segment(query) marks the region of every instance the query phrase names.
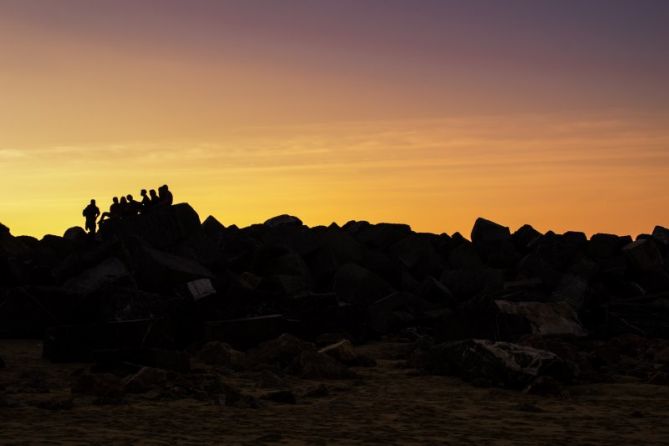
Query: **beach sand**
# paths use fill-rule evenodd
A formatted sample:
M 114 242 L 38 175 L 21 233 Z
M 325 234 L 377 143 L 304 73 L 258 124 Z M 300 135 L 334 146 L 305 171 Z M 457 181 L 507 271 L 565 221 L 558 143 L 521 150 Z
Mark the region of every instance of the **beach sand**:
M 41 359 L 41 344 L 37 341 L 6 341 L 0 341 L 0 355 L 8 365 L 0 371 L 0 445 L 94 444 L 99 445 L 197 445 L 201 444 L 366 445 L 630 445 L 669 444 L 669 386 L 654 386 L 622 378 L 613 383 L 565 387 L 568 394 L 561 397 L 533 396 L 514 391 L 475 387 L 455 378 L 420 375 L 395 358 L 400 345 L 381 343 L 360 347 L 360 351 L 378 359 L 377 368 L 355 368 L 361 379 L 316 381 L 286 378 L 297 399 L 297 404 L 285 404 L 263 401 L 260 408 L 236 408 L 191 398 L 165 399 L 155 392 L 126 396 L 123 403 L 102 405 L 96 403 L 93 398 L 71 394 L 71 378 L 88 364 L 53 364 Z M 227 373 L 222 379 L 249 394 L 259 396 L 269 390 L 258 386 L 258 373 Z M 323 384 L 328 393 L 320 396 L 304 396 L 312 389 Z

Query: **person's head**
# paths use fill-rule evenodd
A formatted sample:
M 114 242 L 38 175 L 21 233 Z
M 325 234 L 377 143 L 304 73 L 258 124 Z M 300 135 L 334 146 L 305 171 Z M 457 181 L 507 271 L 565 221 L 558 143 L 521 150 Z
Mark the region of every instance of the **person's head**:
M 141 192 L 141 196 L 143 197 L 147 195 L 147 191 L 146 189 L 142 189 Z
M 167 186 L 166 184 L 162 186 L 162 189 L 166 191 L 168 191 L 168 184 Z
M 157 194 L 156 190 L 152 189 L 150 191 L 150 196 L 152 197 L 156 197 L 157 195 Z
M 132 201 L 134 200 L 132 195 L 130 194 L 128 194 L 127 197 L 126 197 L 128 201 Z
M 90 203 L 91 205 L 95 205 L 96 204 L 96 200 L 95 199 L 91 199 Z
M 118 203 L 119 201 L 118 197 L 113 197 L 113 203 Z
M 121 197 L 120 203 L 122 204 L 126 204 L 127 202 L 126 197 Z

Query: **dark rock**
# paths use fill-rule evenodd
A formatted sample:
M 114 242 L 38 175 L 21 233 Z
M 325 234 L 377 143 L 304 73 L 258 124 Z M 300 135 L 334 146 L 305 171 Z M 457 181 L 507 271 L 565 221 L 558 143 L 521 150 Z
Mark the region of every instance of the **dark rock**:
M 483 218 L 479 217 L 476 221 L 472 230 L 471 239 L 474 244 L 504 241 L 509 240 L 511 236 L 509 228 Z
M 350 366 L 370 367 L 376 365 L 376 361 L 371 358 L 358 354 L 354 349 L 350 341 L 346 339 L 343 339 L 336 343 L 323 348 L 319 350 L 319 353 L 327 355 L 345 365 Z
M 653 238 L 666 246 L 669 245 L 669 229 L 666 228 L 661 226 L 655 226 L 655 227 L 652 234 Z
M 76 226 L 70 228 L 66 230 L 63 236 L 64 239 L 77 243 L 82 242 L 88 239 L 88 235 L 84 229 L 80 227 Z
M 518 251 L 523 252 L 527 252 L 531 243 L 538 239 L 542 234 L 531 226 L 526 224 L 522 226 L 516 231 L 511 235 L 511 240 L 514 245 Z
M 297 402 L 295 395 L 291 390 L 278 390 L 269 392 L 261 396 L 261 399 L 271 401 L 282 404 L 296 404 Z
M 299 218 L 285 214 L 283 214 L 278 216 L 271 218 L 264 222 L 264 225 L 271 228 L 274 228 L 282 226 L 301 226 L 302 222 Z
M 70 279 L 64 283 L 64 287 L 77 293 L 88 294 L 113 284 L 134 284 L 131 276 L 125 264 L 115 257 L 112 257 Z
M 331 357 L 320 353 L 316 350 L 314 345 L 293 336 L 284 334 L 278 338 L 263 344 L 256 349 L 247 352 L 247 365 L 252 368 L 259 369 L 270 367 L 308 379 L 343 379 L 352 378 L 356 375 Z
M 255 346 L 262 342 L 272 339 L 283 333 L 287 325 L 286 319 L 280 314 L 234 319 L 222 321 L 214 321 L 205 323 L 205 338 L 210 341 L 221 341 L 226 342 L 236 347 L 244 349 Z
M 2 358 L 1 356 L 0 358 L 0 369 L 4 369 L 6 366 L 6 365 L 3 359 Z
M 582 327 L 573 309 L 565 303 L 516 302 L 512 302 L 501 300 L 494 301 L 502 314 L 512 315 L 524 317 L 529 323 L 532 328 L 532 333 L 546 336 L 553 335 L 585 336 L 587 333 Z
M 435 269 L 439 270 L 440 265 L 435 248 L 427 236 L 419 234 L 411 234 L 392 245 L 388 251 L 397 258 L 407 269 L 419 270 L 427 273 L 434 272 Z
M 139 269 L 137 272 L 138 281 L 148 290 L 168 290 L 179 284 L 184 284 L 197 279 L 214 277 L 211 271 L 193 260 L 157 250 L 152 248 L 145 247 L 137 253 L 135 258 L 138 263 Z
M 622 249 L 624 254 L 632 268 L 637 271 L 651 271 L 662 270 L 664 263 L 661 253 L 652 239 L 641 239 L 624 246 Z
M 481 384 L 521 389 L 527 386 L 539 376 L 549 376 L 563 381 L 572 379 L 575 373 L 573 367 L 552 353 L 545 351 L 504 342 L 494 342 L 483 340 L 467 340 L 436 345 L 430 349 L 422 361 L 422 367 L 430 373 L 452 375 L 458 376 L 466 380 L 474 380 Z
M 463 239 L 463 241 L 455 246 L 448 254 L 448 262 L 451 268 L 456 269 L 481 269 L 485 267 L 483 260 L 471 242 Z
M 623 237 L 612 234 L 603 234 L 599 233 L 592 236 L 589 242 L 588 251 L 591 257 L 597 260 L 606 259 L 617 255 L 621 252 L 622 247 L 632 242 L 631 236 L 625 236 Z
M 199 360 L 209 365 L 223 366 L 235 369 L 241 368 L 244 363 L 244 353 L 235 350 L 227 344 L 220 342 L 213 341 L 205 344 L 199 351 L 197 355 Z
M 381 334 L 385 334 L 403 328 L 411 323 L 426 310 L 430 307 L 420 299 L 411 293 L 399 292 L 395 292 L 375 302 L 369 306 L 370 325 L 374 332 Z
M 431 276 L 430 276 L 423 280 L 418 293 L 418 297 L 424 300 L 441 306 L 454 307 L 457 303 L 456 298 L 446 285 Z
M 385 281 L 375 274 L 363 267 L 355 264 L 350 263 L 343 266 L 337 271 L 334 280 L 334 287 L 338 297 L 346 302 L 355 303 L 371 303 L 388 295 L 393 291 L 392 287 Z
M 504 282 L 504 276 L 501 270 L 485 268 L 487 269 L 471 270 L 464 269 L 454 270 L 445 270 L 441 275 L 440 280 L 454 295 L 460 301 L 464 301 L 482 293 L 494 293 L 503 290 Z
M 317 398 L 329 396 L 330 392 L 327 386 L 323 384 L 320 384 L 315 387 L 310 388 L 305 391 L 302 396 L 306 398 Z
M 362 243 L 372 248 L 379 249 L 387 249 L 392 245 L 411 234 L 411 227 L 405 224 L 383 223 L 373 225 L 363 224 L 359 228 L 355 233 L 355 237 Z M 344 229 L 348 228 L 345 224 Z

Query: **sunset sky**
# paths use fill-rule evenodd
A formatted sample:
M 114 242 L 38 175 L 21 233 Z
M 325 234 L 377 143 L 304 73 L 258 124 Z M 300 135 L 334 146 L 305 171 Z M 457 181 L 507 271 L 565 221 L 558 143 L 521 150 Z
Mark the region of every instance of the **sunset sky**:
M 543 230 L 637 234 L 651 231 L 656 224 L 669 226 L 669 0 L 0 0 L 0 220 L 16 234 L 62 234 L 67 227 L 84 224 L 80 211 L 94 197 L 105 211 L 114 196 L 169 184 L 177 201 L 189 201 L 203 218 L 212 213 L 224 224 L 248 225 L 285 212 L 296 215 L 309 225 L 343 223 L 350 219 L 409 223 L 417 231 L 469 233 L 477 215 L 517 228 L 525 222 Z

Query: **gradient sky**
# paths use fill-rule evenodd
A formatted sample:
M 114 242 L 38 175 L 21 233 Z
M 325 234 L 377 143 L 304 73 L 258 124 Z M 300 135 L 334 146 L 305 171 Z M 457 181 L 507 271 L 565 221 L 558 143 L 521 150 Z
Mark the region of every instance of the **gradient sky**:
M 469 233 L 476 216 L 484 216 L 514 228 L 529 222 L 540 230 L 639 233 L 651 231 L 655 224 L 669 226 L 669 1 L 663 0 L 141 0 L 0 0 L 0 220 L 16 234 L 61 234 L 68 226 L 83 225 L 81 210 L 93 196 L 104 211 L 113 197 L 169 183 L 177 201 L 189 201 L 204 218 L 211 213 L 225 224 L 247 225 L 284 212 L 297 215 L 310 225 L 359 219 L 410 223 L 416 231 Z

